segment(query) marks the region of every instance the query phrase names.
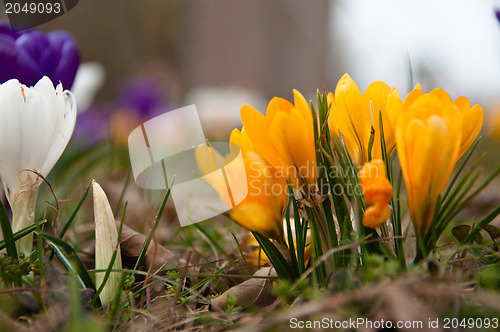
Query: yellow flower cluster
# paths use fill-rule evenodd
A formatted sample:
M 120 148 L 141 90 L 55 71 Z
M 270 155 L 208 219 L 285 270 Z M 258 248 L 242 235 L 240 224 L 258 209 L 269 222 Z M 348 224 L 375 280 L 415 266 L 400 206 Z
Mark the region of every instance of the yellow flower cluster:
M 444 90 L 436 89 L 427 94 L 423 93 L 419 84 L 411 91 L 403 102 L 399 99 L 397 89 L 391 88 L 382 82 L 371 83 L 363 96 L 349 74 L 345 74 L 338 83 L 334 96 L 330 92 L 328 100 L 331 106 L 329 120 L 330 129 L 334 138 L 338 140 L 340 131 L 351 157 L 358 166 L 362 165 L 370 159 L 368 155 L 368 146 L 372 129 L 375 133 L 372 155 L 373 160 L 382 158 L 381 153 L 379 123 L 379 113 L 382 117 L 386 150 L 389 156 L 396 146 L 397 148 L 408 195 L 409 207 L 412 222 L 421 233 L 426 233 L 431 223 L 438 197 L 446 185 L 457 160 L 461 157 L 474 141 L 482 127 L 484 116 L 481 106 L 477 105 L 471 106 L 467 97 L 460 97 L 453 102 Z
M 364 187 L 365 210 L 363 222 L 366 227 L 377 228 L 390 217 L 391 210 L 389 203 L 392 197 L 392 186 L 387 178 L 380 141 L 380 118 L 383 122 L 385 147 L 389 156 L 397 149 L 406 186 L 411 219 L 418 231 L 424 234 L 429 230 L 438 197 L 447 183 L 457 160 L 462 156 L 476 138 L 483 124 L 483 109 L 478 105 L 471 106 L 467 97 L 460 97 L 453 102 L 444 90 L 438 89 L 424 94 L 419 84 L 402 102 L 397 90 L 382 82 L 372 82 L 363 95 L 350 75 L 346 74 L 339 81 L 334 94 L 329 92 L 327 99 L 330 109 L 328 123 L 333 138 L 341 144 L 341 136 L 352 159 L 358 167 L 364 166 L 359 173 L 360 182 Z M 307 101 L 298 91 L 294 90 L 294 104 L 282 98 L 275 97 L 270 101 L 264 115 L 247 104 L 240 109 L 244 129 L 233 131 L 230 141 L 240 146 L 245 162 L 249 192 L 248 197 L 232 211 L 232 217 L 246 228 L 260 232 L 268 237 L 277 238 L 282 235 L 282 216 L 286 195 L 286 179 L 290 181 L 294 188 L 307 198 L 316 192 L 317 171 L 313 116 Z M 283 190 L 278 194 L 272 194 L 261 189 L 269 185 L 280 186 Z M 370 141 L 374 142 L 370 150 Z

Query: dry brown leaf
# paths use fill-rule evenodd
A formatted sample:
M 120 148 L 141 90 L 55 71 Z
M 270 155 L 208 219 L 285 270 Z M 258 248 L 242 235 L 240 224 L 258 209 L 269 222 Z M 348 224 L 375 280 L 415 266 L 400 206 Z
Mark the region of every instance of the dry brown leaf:
M 380 293 L 378 300 L 380 303 L 380 307 L 378 311 L 374 316 L 372 320 L 382 320 L 396 322 L 427 322 L 436 318 L 429 306 L 407 287 L 398 283 L 397 283 L 387 285 Z M 401 331 L 412 331 L 412 329 L 406 328 L 400 328 Z
M 25 332 L 29 332 L 29 329 L 25 326 L 12 319 L 12 318 L 0 311 L 0 331 L 12 331 Z
M 265 278 L 251 278 L 231 288 L 218 297 L 212 300 L 210 306 L 210 310 L 224 310 L 228 305 L 227 300 L 228 296 L 233 296 L 237 298 L 236 305 L 246 308 L 252 305 L 261 306 L 265 306 L 270 304 L 275 300 L 275 296 L 271 294 L 273 286 L 273 280 Z M 276 277 L 276 273 L 273 267 L 265 267 L 258 270 L 254 275 L 256 277 Z
M 59 331 L 70 322 L 71 318 L 70 309 L 71 308 L 69 278 L 51 261 L 47 257 L 43 256 L 45 275 L 42 285 L 41 290 L 44 311 L 35 316 L 29 318 L 23 317 L 29 323 L 29 327 L 23 326 L 17 326 L 17 323 L 6 321 L 0 316 L 0 331 L 29 331 L 44 332 Z M 83 313 L 86 317 L 90 312 L 88 307 L 93 291 L 89 289 L 80 289 L 81 305 L 83 309 Z M 24 298 L 18 298 L 20 303 L 33 306 L 33 310 L 37 300 L 24 291 Z M 9 326 L 8 323 L 16 328 L 2 329 Z
M 130 257 L 138 257 L 141 251 L 143 245 L 146 239 L 146 236 L 137 232 L 125 225 L 123 225 L 122 232 L 120 238 L 120 245 L 123 255 Z M 171 261 L 175 255 L 169 250 L 153 241 L 151 241 L 145 256 L 145 265 L 149 268 L 151 265 L 153 272 L 163 267 L 166 263 Z M 116 222 L 118 230 L 120 226 L 120 222 Z

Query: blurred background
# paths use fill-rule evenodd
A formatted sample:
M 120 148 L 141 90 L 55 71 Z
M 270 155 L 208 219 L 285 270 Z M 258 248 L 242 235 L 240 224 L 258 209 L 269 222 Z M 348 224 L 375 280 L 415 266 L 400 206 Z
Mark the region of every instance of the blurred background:
M 82 62 L 95 64 L 84 67 L 75 86 L 81 110 L 117 99 L 131 89 L 129 83 L 140 78 L 154 82 L 164 105 L 162 111 L 196 103 L 208 138 L 227 139 L 230 130 L 239 124 L 239 108 L 246 102 L 263 111 L 270 97 L 279 96 L 291 99 L 293 88 L 298 89 L 308 98 L 314 98 L 317 89 L 334 90 L 338 80 L 346 71 L 354 78 L 362 92 L 374 80 L 382 80 L 398 88 L 403 99 L 411 86 L 420 81 L 425 92 L 439 86 L 450 92 L 452 99 L 464 94 L 491 113 L 500 112 L 500 24 L 494 12 L 500 8 L 500 1 L 487 0 L 479 1 L 453 0 L 430 1 L 362 0 L 252 0 L 169 0 L 117 1 L 84 0 L 64 16 L 37 27 L 46 32 L 59 29 L 69 30 L 79 46 Z

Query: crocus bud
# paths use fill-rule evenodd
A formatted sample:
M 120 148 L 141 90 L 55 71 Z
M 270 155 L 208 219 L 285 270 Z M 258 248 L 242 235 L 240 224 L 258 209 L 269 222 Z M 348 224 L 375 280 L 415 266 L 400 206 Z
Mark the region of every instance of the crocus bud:
M 31 30 L 18 33 L 12 32 L 7 24 L 0 24 L 0 57 L 2 65 L 0 69 L 0 83 L 15 78 L 27 86 L 33 86 L 44 76 L 48 76 L 53 82 L 57 83 L 61 82 L 69 90 L 73 83 L 80 61 L 79 53 L 75 42 L 67 32 L 63 31 L 55 31 L 48 34 L 45 34 L 35 30 Z
M 377 159 L 365 164 L 359 173 L 360 182 L 364 188 L 364 197 L 366 209 L 363 216 L 363 224 L 365 227 L 376 228 L 380 227 L 390 216 L 392 210 L 389 205 L 393 193 L 391 184 L 386 176 L 385 165 L 383 161 L 379 159 Z
M 119 270 L 122 268 L 121 253 L 118 243 L 118 236 L 114 216 L 105 193 L 101 187 L 97 182 L 93 181 L 94 212 L 95 226 L 95 270 L 107 270 L 115 249 L 117 253 L 112 269 Z M 112 301 L 118 288 L 120 272 L 111 272 L 102 291 L 99 296 L 102 304 L 105 305 Z M 96 287 L 99 288 L 104 281 L 105 272 L 100 272 L 96 274 Z

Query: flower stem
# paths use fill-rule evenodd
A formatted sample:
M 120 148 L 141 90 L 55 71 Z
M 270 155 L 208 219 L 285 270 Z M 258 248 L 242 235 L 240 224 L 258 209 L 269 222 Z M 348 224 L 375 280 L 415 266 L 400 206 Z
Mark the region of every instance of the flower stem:
M 13 209 L 12 228 L 14 233 L 23 229 L 33 224 L 34 222 L 36 202 L 39 188 L 38 183 L 31 181 L 28 176 L 27 181 L 24 181 L 19 190 L 15 196 L 12 211 Z M 19 254 L 24 254 L 25 258 L 31 254 L 33 242 L 33 233 L 31 233 L 18 240 L 16 243 L 17 250 Z

